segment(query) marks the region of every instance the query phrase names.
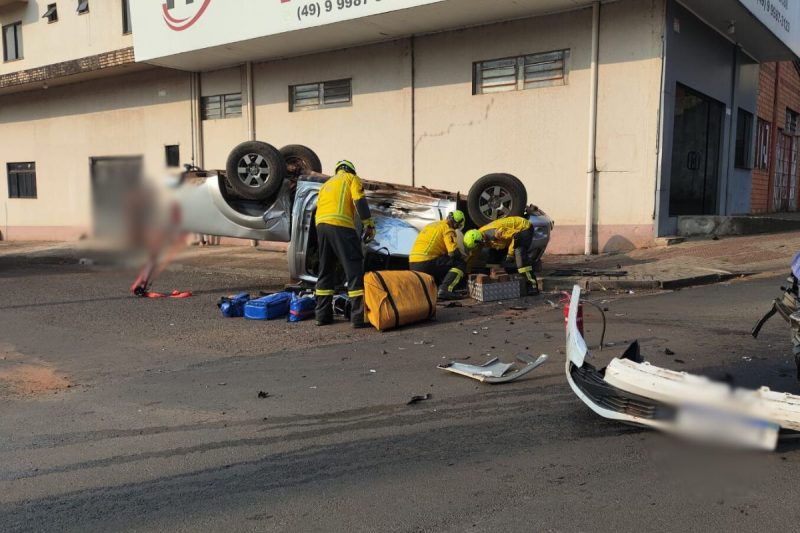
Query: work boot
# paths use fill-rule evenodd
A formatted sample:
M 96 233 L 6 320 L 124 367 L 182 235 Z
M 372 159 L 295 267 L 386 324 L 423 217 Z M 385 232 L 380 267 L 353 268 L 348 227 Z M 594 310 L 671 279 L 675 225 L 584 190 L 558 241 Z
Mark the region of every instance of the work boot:
M 458 294 L 444 289 L 440 289 L 437 296 L 438 300 L 443 301 L 461 300 L 462 296 Z
M 325 326 L 333 323 L 333 296 L 323 296 L 317 295 L 316 297 L 317 303 L 315 311 L 316 325 L 319 326 Z
M 367 327 L 367 324 L 364 319 L 364 313 L 365 309 L 363 296 L 351 297 L 351 316 L 350 318 L 353 329 L 357 329 Z

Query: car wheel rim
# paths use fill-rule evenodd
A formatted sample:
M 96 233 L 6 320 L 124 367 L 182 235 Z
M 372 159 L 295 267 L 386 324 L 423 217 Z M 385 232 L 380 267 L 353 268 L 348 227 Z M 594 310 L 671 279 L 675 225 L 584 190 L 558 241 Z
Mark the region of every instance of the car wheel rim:
M 262 187 L 268 179 L 269 175 L 269 165 L 263 156 L 256 154 L 247 154 L 240 159 L 237 170 L 238 179 L 244 184 L 249 187 L 256 188 Z
M 495 220 L 507 216 L 512 212 L 513 200 L 511 193 L 501 186 L 494 186 L 485 189 L 479 198 L 479 210 L 482 215 L 490 220 Z

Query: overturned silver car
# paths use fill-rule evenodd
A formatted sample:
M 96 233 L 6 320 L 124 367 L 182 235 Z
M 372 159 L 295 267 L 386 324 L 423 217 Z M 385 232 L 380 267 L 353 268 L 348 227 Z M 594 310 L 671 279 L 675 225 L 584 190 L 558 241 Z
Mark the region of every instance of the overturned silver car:
M 180 209 L 182 226 L 185 231 L 228 237 L 289 243 L 288 256 L 289 270 L 291 278 L 314 283 L 318 269 L 317 244 L 314 220 L 319 189 L 329 176 L 322 174 L 319 160 L 314 152 L 303 146 L 291 145 L 278 150 L 264 143 L 249 142 L 238 146 L 231 152 L 226 171 L 204 171 L 189 168 L 174 192 Z M 478 227 L 498 218 L 511 215 L 526 215 L 533 225 L 535 233 L 535 261 L 539 261 L 547 248 L 554 223 L 545 213 L 534 206 L 528 206 L 526 188 L 516 177 L 506 174 L 491 174 L 477 180 L 466 197 L 457 193 L 365 180 L 364 187 L 376 224 L 376 238 L 366 246 L 366 270 L 407 268 L 411 248 L 419 232 L 429 223 L 446 218 L 449 212 L 459 208 L 469 215 L 467 227 Z

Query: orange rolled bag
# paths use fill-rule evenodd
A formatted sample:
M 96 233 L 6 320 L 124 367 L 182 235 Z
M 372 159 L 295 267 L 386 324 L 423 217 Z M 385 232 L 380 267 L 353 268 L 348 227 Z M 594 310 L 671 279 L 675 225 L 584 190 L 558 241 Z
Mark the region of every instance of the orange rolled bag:
M 437 289 L 434 278 L 428 274 L 411 271 L 381 271 L 366 273 L 364 278 L 365 294 L 365 314 L 368 321 L 379 331 L 384 331 L 434 318 L 436 313 Z

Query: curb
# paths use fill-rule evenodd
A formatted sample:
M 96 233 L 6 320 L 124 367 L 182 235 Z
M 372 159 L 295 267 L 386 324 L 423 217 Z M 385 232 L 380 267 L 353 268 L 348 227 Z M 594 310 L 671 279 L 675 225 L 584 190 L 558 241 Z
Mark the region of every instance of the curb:
M 590 291 L 615 290 L 673 290 L 695 286 L 699 286 L 723 282 L 736 278 L 751 275 L 751 273 L 717 273 L 711 274 L 662 280 L 656 279 L 626 279 L 622 278 L 600 279 L 589 277 L 541 277 L 543 291 L 552 291 L 571 290 L 574 285 L 579 285 L 582 289 Z

